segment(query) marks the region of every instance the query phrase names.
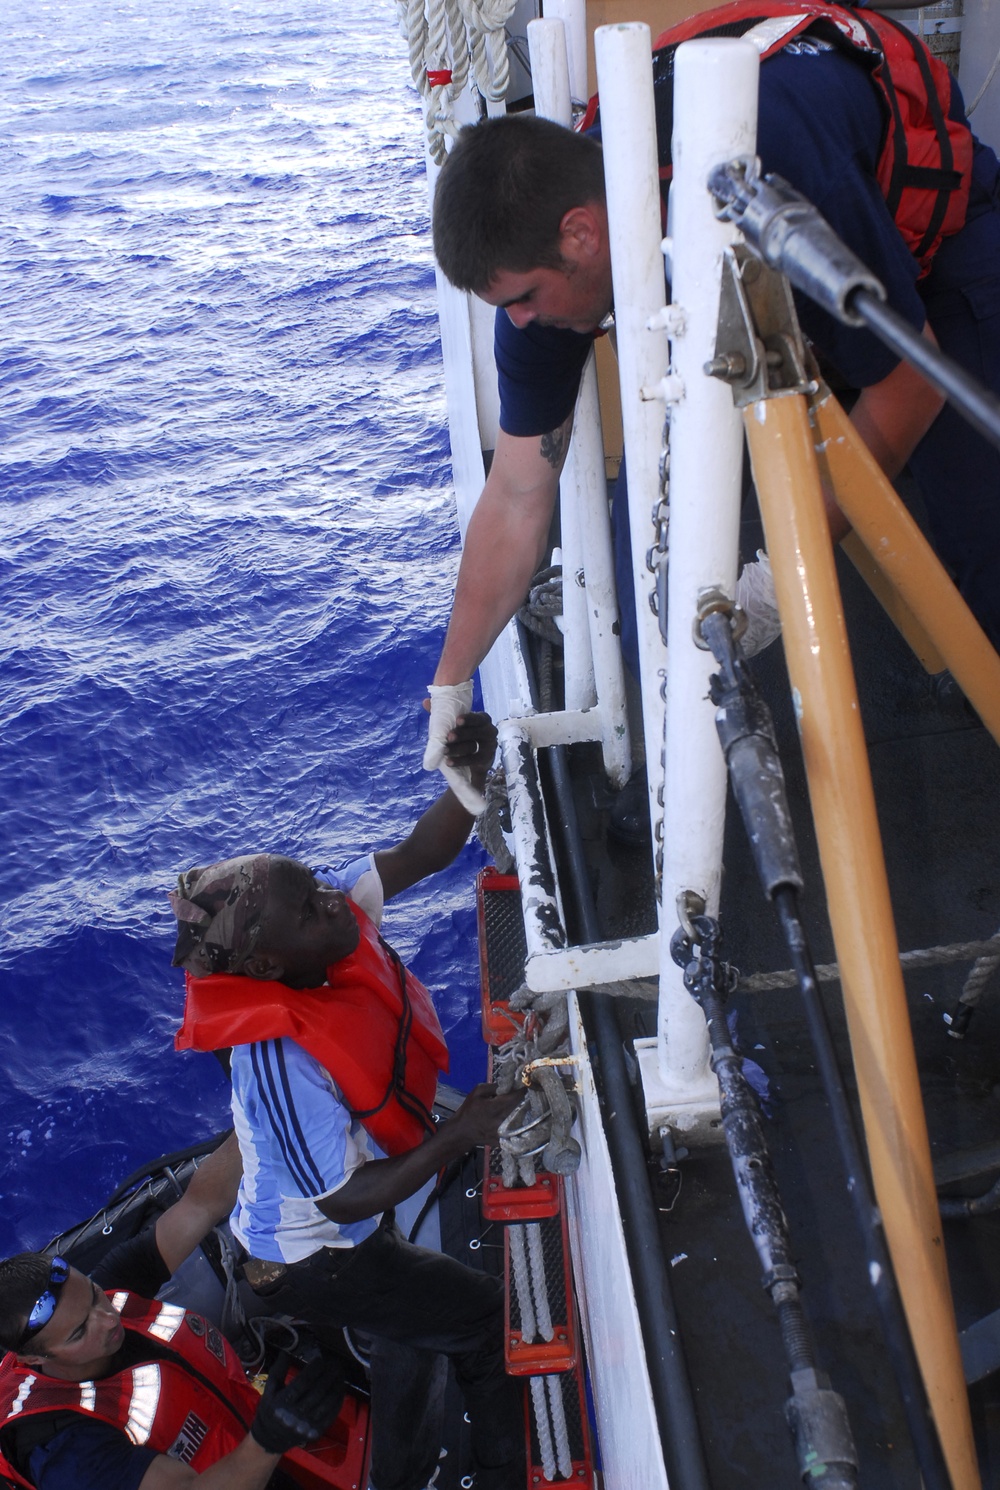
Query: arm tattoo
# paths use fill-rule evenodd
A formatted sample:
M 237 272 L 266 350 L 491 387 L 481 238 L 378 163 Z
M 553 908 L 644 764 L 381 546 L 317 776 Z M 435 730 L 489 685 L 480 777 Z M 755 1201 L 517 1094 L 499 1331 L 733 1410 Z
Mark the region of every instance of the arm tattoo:
M 540 444 L 540 454 L 550 465 L 555 471 L 561 469 L 569 443 L 572 427 L 572 417 L 560 427 L 542 436 Z

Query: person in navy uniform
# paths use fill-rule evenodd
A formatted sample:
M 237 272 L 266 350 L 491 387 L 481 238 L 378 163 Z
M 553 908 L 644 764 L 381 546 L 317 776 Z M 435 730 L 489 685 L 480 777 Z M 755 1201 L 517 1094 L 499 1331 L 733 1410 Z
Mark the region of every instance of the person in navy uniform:
M 669 162 L 672 109 L 672 49 L 691 34 L 743 35 L 768 18 L 791 18 L 777 46 L 763 52 L 759 96 L 758 152 L 765 172 L 776 172 L 812 201 L 840 236 L 883 282 L 891 306 L 988 387 L 1000 394 L 1000 166 L 993 151 L 972 136 L 957 83 L 915 37 L 876 12 L 840 6 L 738 0 L 666 32 L 654 49 L 654 80 L 661 165 Z M 461 707 L 464 686 L 526 594 L 546 542 L 583 364 L 613 305 L 602 153 L 594 137 L 523 115 L 510 115 L 464 128 L 439 174 L 434 205 L 434 247 L 448 280 L 497 307 L 494 344 L 500 395 L 500 433 L 486 485 L 468 526 L 448 630 L 432 688 L 431 739 L 424 765 L 434 767 L 450 709 Z M 993 644 L 1000 645 L 1000 456 L 921 377 L 864 329 L 848 328 L 797 296 L 802 328 L 852 407 L 851 417 L 887 475 L 894 479 L 908 464 L 926 504 L 934 545 Z M 628 510 L 616 499 L 620 608 L 626 657 L 632 620 L 630 565 L 621 538 Z M 846 533 L 846 520 L 830 502 L 829 521 L 836 540 Z

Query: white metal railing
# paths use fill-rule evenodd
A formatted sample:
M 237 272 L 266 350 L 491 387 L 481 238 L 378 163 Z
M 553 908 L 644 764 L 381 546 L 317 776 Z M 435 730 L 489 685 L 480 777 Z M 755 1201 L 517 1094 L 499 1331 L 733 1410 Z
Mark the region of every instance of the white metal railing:
M 594 358 L 588 359 L 575 414 L 572 441 L 560 485 L 565 661 L 565 702 L 567 711 L 597 707 L 598 735 L 593 734 L 594 719 L 582 739 L 600 738 L 606 773 L 617 788 L 625 785 L 631 770 L 631 747 L 625 701 L 623 666 L 618 638 L 618 617 L 602 435 Z M 566 26 L 562 20 L 548 16 L 530 21 L 527 30 L 536 114 L 568 127 L 573 122 Z
M 649 1086 L 647 1100 L 699 1086 L 715 1095 L 715 1081 L 708 1068 L 708 1040 L 703 1015 L 683 986 L 682 972 L 669 957 L 669 931 L 677 922 L 675 907 L 679 895 L 694 891 L 712 916 L 719 911 L 727 775 L 707 690 L 715 659 L 695 645 L 693 631 L 700 592 L 716 588 L 733 597 L 737 572 L 743 438 L 741 418 L 727 385 L 705 374 L 704 365 L 715 355 L 722 258 L 737 231 L 717 219 L 706 183 L 712 167 L 739 154 L 755 153 L 758 55 L 749 42 L 691 42 L 678 50 L 674 73 L 673 177 L 670 196 L 671 326 L 672 371 L 684 391 L 672 410 L 670 434 L 670 585 L 664 802 L 663 937 L 660 962 L 658 1084 Z

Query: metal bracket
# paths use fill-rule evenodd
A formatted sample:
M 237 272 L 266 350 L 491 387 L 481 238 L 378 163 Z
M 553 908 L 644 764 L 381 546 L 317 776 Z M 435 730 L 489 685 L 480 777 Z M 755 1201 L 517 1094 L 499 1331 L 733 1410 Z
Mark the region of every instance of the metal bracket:
M 791 393 L 811 393 L 816 386 L 809 374 L 805 347 L 787 278 L 768 267 L 746 244 L 736 244 L 726 250 L 723 264 L 715 357 L 703 365 L 705 373 L 730 383 L 738 409 L 765 398 Z

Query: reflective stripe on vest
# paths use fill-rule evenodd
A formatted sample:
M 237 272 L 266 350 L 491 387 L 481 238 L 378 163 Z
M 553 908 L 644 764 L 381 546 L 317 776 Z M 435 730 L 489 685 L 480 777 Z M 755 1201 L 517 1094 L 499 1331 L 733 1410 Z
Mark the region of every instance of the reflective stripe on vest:
M 74 1411 L 122 1430 L 133 1443 L 182 1460 L 200 1473 L 229 1453 L 244 1439 L 260 1399 L 247 1380 L 236 1353 L 213 1324 L 174 1305 L 150 1302 L 125 1292 L 111 1295 L 128 1332 L 157 1342 L 157 1359 L 141 1362 L 96 1380 L 80 1382 L 63 1381 L 23 1367 L 11 1353 L 0 1362 L 0 1427 L 41 1413 Z M 30 1487 L 30 1483 L 0 1456 L 0 1471 L 18 1485 Z

